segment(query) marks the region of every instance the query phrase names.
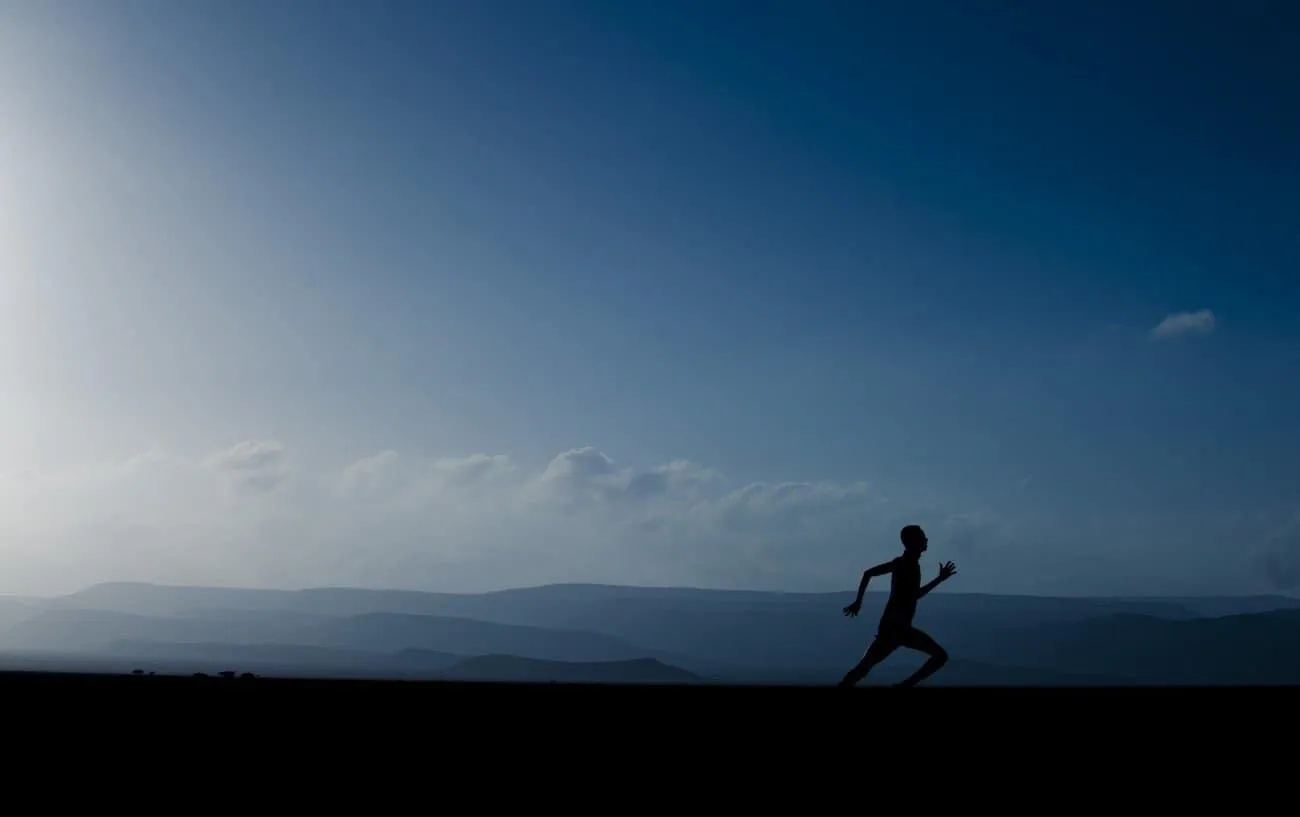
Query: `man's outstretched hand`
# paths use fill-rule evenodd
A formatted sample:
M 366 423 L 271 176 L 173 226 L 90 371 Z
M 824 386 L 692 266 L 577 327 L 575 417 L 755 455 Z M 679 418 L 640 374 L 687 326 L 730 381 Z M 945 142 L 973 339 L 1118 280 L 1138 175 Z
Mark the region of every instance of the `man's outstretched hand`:
M 939 574 L 939 581 L 945 581 L 953 576 L 957 572 L 954 563 L 949 561 L 940 565 Z
M 856 601 L 843 608 L 844 615 L 851 617 L 855 617 L 859 613 L 861 606 L 861 601 Z

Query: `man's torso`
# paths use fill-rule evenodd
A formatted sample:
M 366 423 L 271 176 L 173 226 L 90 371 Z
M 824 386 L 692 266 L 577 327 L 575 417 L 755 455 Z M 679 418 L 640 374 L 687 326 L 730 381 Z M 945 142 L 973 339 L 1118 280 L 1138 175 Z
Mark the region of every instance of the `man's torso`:
M 891 574 L 891 592 L 880 622 L 880 630 L 893 630 L 911 627 L 917 605 L 921 574 L 918 560 L 904 555 L 894 561 L 894 568 Z

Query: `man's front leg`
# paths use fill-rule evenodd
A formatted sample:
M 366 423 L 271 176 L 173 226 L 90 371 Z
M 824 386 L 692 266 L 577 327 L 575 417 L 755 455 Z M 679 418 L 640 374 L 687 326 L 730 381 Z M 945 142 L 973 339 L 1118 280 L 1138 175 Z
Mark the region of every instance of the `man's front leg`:
M 839 683 L 837 687 L 853 687 L 863 679 L 869 672 L 875 662 L 868 653 L 851 669 L 848 672 Z
M 947 662 L 947 656 L 931 656 L 921 667 L 910 676 L 897 685 L 901 687 L 913 687 L 926 678 L 932 675 Z
M 877 638 L 868 648 L 859 662 L 845 676 L 837 686 L 842 687 L 850 687 L 854 686 L 867 676 L 871 669 L 878 664 L 893 651 L 893 645 L 883 645 Z

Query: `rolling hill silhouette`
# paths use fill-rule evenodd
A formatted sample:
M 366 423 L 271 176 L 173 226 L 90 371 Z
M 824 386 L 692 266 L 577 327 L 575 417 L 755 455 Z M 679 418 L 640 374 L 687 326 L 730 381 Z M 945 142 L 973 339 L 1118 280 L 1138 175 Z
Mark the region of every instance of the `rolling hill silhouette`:
M 1017 645 L 1018 664 L 1078 672 L 1094 672 L 1120 678 L 1162 683 L 1229 684 L 1300 684 L 1300 652 L 1293 646 L 1300 643 L 1300 610 L 1290 609 L 1198 619 L 1173 621 L 1133 614 L 1118 614 L 1071 624 L 1060 628 L 1037 628 L 1008 635 Z
M 656 656 L 657 652 L 606 634 L 437 616 L 373 613 L 338 618 L 263 610 L 245 611 L 208 611 L 204 616 L 192 615 L 169 617 L 65 608 L 42 611 L 0 633 L 0 647 L 12 650 L 48 650 L 93 652 L 116 649 L 121 643 L 263 645 L 328 648 L 337 651 L 392 653 L 412 649 L 465 656 L 498 653 L 545 660 L 568 661 L 630 660 Z
M 465 655 L 504 653 L 528 658 L 562 661 L 630 660 L 647 656 L 646 649 L 609 635 L 575 630 L 562 630 L 535 626 L 503 624 L 473 619 L 386 613 L 369 613 L 335 620 L 326 620 L 312 626 L 317 644 L 348 648 L 364 647 L 376 651 L 394 651 L 406 648 L 416 648 Z
M 545 661 L 506 655 L 484 655 L 468 659 L 447 669 L 439 677 L 458 680 L 499 681 L 537 683 L 549 682 L 607 684 L 627 683 L 642 684 L 674 684 L 697 683 L 705 680 L 697 675 L 652 659 L 644 659 L 624 661 L 575 662 Z
M 145 664 L 166 671 L 216 671 L 230 667 L 238 667 L 261 675 L 351 678 L 399 678 L 406 679 L 435 678 L 441 672 L 463 660 L 466 656 L 416 649 L 406 649 L 393 653 L 385 653 L 295 645 L 270 644 L 177 643 L 122 641 L 111 645 L 105 652 L 117 658 L 115 663 Z
M 13 625 L 0 635 L 0 644 L 7 649 L 30 650 L 99 651 L 118 641 L 176 642 L 208 642 L 249 644 L 274 643 L 310 644 L 315 642 L 301 640 L 302 634 L 311 628 L 296 617 L 282 618 L 273 612 L 261 614 L 260 618 L 244 615 L 166 618 L 108 611 L 77 609 L 53 609 L 39 612 Z
M 724 615 L 761 611 L 821 610 L 846 603 L 851 591 L 832 593 L 793 593 L 677 588 L 652 588 L 585 584 L 560 584 L 473 594 L 333 588 L 291 591 L 185 587 L 107 582 L 46 603 L 47 607 L 67 607 L 161 616 L 191 615 L 211 610 L 277 611 L 336 617 L 378 613 L 442 616 L 563 629 L 581 629 L 634 638 L 626 629 L 645 619 L 645 615 L 671 611 L 681 615 Z M 1042 622 L 1079 620 L 1112 612 L 1142 613 L 1167 618 L 1192 618 L 1202 614 L 1195 607 L 1217 606 L 1216 615 L 1300 606 L 1300 600 L 1283 597 L 1226 597 L 1206 599 L 1149 599 L 1067 598 L 954 593 L 934 593 L 926 602 L 928 612 L 937 617 L 962 617 L 977 609 L 986 620 L 1011 624 L 1028 617 Z M 883 603 L 883 597 L 869 593 L 864 610 Z
M 378 677 L 430 677 L 476 657 L 584 664 L 652 659 L 698 678 L 749 682 L 832 683 L 863 650 L 872 633 L 871 623 L 844 620 L 838 613 L 853 593 L 787 593 L 570 584 L 471 594 L 329 588 L 296 591 L 177 587 L 116 583 L 98 585 L 65 597 L 0 604 L 0 651 L 24 663 L 38 650 L 49 659 L 105 661 L 131 655 L 163 665 L 235 663 L 283 672 Z M 1254 683 L 1281 683 L 1296 678 L 1294 663 L 1275 645 L 1300 642 L 1300 600 L 1277 596 L 1190 598 L 1061 598 L 935 592 L 925 600 L 917 623 L 940 639 L 954 657 L 935 684 Z M 876 679 L 890 679 L 915 657 L 902 653 L 877 669 Z M 868 593 L 861 617 L 878 616 L 885 594 Z

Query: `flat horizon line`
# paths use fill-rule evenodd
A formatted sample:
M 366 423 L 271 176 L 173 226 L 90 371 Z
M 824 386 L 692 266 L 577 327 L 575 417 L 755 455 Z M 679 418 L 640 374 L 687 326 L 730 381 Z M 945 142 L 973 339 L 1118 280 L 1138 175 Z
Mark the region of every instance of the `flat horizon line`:
M 111 587 L 133 587 L 178 590 L 209 590 L 239 592 L 300 593 L 339 591 L 461 597 L 484 596 L 558 588 L 654 591 L 677 591 L 737 595 L 747 595 L 827 597 L 853 594 L 853 589 L 817 591 L 705 587 L 693 585 L 644 585 L 589 582 L 562 582 L 506 587 L 493 590 L 465 591 L 430 590 L 352 585 L 312 585 L 300 587 L 245 587 L 224 585 L 176 584 L 124 580 L 96 582 L 69 593 L 45 595 L 2 593 L 0 598 L 14 598 L 22 600 L 48 601 L 72 597 L 98 588 Z M 949 596 L 1042 599 L 1152 601 L 1182 599 L 1258 599 L 1275 598 L 1300 603 L 1300 597 L 1278 592 L 1245 593 L 1144 595 L 1107 594 L 1051 595 L 1046 594 L 937 591 Z

